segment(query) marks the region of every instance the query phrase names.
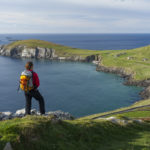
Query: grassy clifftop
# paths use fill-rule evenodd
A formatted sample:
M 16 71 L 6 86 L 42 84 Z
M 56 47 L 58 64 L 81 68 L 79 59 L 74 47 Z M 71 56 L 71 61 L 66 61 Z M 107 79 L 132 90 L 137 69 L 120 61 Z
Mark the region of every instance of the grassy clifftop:
M 10 120 L 0 121 L 0 150 L 2 150 L 7 142 L 10 142 L 14 150 L 28 150 L 26 149 L 35 150 L 84 150 L 100 150 L 145 150 L 150 150 L 150 121 L 146 121 L 142 123 L 132 123 L 125 125 L 121 125 L 113 123 L 109 121 L 97 119 L 95 120 L 90 119 L 94 116 L 85 117 L 81 118 L 75 120 L 57 121 L 51 116 L 47 117 L 43 116 L 27 116 L 23 118 L 17 118 Z M 119 117 L 140 118 L 149 118 L 150 107 L 146 107 L 139 110 L 137 110 L 126 113 L 124 113 L 114 116 Z M 150 100 L 145 100 L 136 103 L 130 107 L 132 108 L 137 106 L 150 105 Z M 98 116 L 102 115 L 105 113 L 97 114 Z M 127 108 L 121 108 L 124 109 L 129 109 Z M 118 109 L 114 111 L 119 111 Z
M 77 56 L 85 57 L 91 55 L 99 55 L 103 58 L 102 59 L 101 65 L 108 67 L 122 68 L 128 73 L 132 73 L 135 80 L 142 80 L 149 79 L 150 77 L 150 68 L 149 70 L 150 62 L 150 46 L 143 47 L 135 49 L 127 50 L 105 50 L 101 51 L 93 50 L 86 50 L 75 48 L 70 47 L 56 44 L 50 42 L 38 40 L 24 40 L 20 41 L 17 41 L 10 44 L 6 47 L 9 49 L 13 48 L 20 45 L 25 45 L 28 47 L 33 48 L 38 47 L 49 48 L 53 48 L 57 51 L 56 52 L 57 55 L 62 57 Z
M 85 50 L 77 48 L 73 48 L 68 46 L 62 46 L 64 45 L 55 44 L 47 41 L 37 40 L 31 39 L 29 40 L 23 40 L 14 42 L 8 45 L 7 48 L 10 49 L 14 48 L 18 46 L 23 45 L 27 46 L 29 48 L 34 48 L 38 47 L 45 48 L 54 48 L 56 50 L 56 54 L 59 56 L 63 56 L 67 57 L 69 56 L 76 55 L 84 57 L 94 54 L 99 54 L 99 51 Z
M 0 122 L 0 150 L 2 150 L 7 141 L 10 142 L 14 150 L 28 150 L 26 149 L 35 150 L 97 150 L 101 149 L 104 150 L 148 150 L 150 147 L 150 140 L 149 142 L 150 134 L 150 123 L 148 122 L 141 124 L 134 123 L 126 126 L 122 126 L 106 121 L 97 121 L 99 120 L 94 121 L 88 120 L 84 121 L 80 120 L 68 121 L 62 121 L 54 122 L 49 118 L 32 116 L 28 116 L 21 119 L 16 119 L 5 121 Z

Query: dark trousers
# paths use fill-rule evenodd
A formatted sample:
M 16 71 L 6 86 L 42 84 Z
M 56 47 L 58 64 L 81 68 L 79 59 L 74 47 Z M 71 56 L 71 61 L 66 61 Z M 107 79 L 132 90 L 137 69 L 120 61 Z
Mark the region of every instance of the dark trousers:
M 44 100 L 42 96 L 38 90 L 30 90 L 32 91 L 25 92 L 26 103 L 25 114 L 28 115 L 26 114 L 31 114 L 31 103 L 32 97 L 36 99 L 39 103 L 39 107 L 40 111 L 41 114 L 45 114 L 45 107 Z

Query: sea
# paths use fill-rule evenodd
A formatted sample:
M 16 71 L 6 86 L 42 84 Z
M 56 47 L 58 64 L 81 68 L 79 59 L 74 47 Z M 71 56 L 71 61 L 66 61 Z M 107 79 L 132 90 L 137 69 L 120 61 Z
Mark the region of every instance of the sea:
M 138 93 L 144 89 L 140 87 L 131 86 L 127 86 L 123 85 L 124 79 L 114 74 L 105 73 L 96 71 L 96 67 L 93 63 L 70 62 L 60 61 L 39 60 L 31 59 L 34 63 L 34 71 L 38 73 L 40 80 L 40 85 L 39 90 L 45 99 L 45 103 L 46 111 L 53 111 L 60 110 L 71 113 L 74 117 L 80 117 L 102 112 L 113 110 L 119 108 L 128 106 L 141 99 Z M 7 44 L 17 40 L 32 39 L 37 39 L 49 41 L 59 44 L 69 46 L 76 48 L 88 49 L 95 50 L 103 50 L 112 49 L 116 50 L 127 49 L 133 49 L 139 47 L 145 46 L 150 44 L 150 34 L 0 34 L 0 45 Z M 17 91 L 19 84 L 19 78 L 21 73 L 24 69 L 25 64 L 29 59 L 18 59 L 0 56 L 0 112 L 5 111 L 10 111 L 14 112 L 25 107 L 25 99 L 24 94 L 21 90 Z M 38 103 L 34 98 L 32 101 L 32 108 L 39 109 Z
M 127 49 L 131 49 L 146 46 L 150 44 L 150 34 L 0 34 L 0 45 L 9 43 L 17 40 L 34 39 L 44 40 L 67 46 L 71 46 L 71 47 L 84 49 L 97 50 L 114 50 Z

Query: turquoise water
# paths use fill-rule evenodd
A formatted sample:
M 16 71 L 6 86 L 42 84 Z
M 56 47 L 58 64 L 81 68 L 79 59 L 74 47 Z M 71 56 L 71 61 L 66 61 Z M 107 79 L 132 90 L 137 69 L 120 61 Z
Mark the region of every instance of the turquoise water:
M 92 64 L 88 63 L 70 62 L 55 62 L 40 60 L 34 60 L 35 67 L 35 71 L 39 74 L 41 84 L 39 89 L 45 99 L 46 107 L 46 111 L 63 110 L 61 111 L 69 112 L 73 115 L 77 117 L 84 116 L 96 113 L 112 110 L 117 108 L 126 106 L 130 105 L 136 101 L 140 99 L 138 94 L 143 88 L 122 85 L 123 79 L 113 74 L 109 74 L 101 72 L 96 72 L 96 66 Z M 10 111 L 14 112 L 18 109 L 22 109 L 25 105 L 25 101 L 23 92 L 17 92 L 18 85 L 19 81 L 19 77 L 20 73 L 24 70 L 24 66 L 27 60 L 20 59 L 16 59 L 5 57 L 0 57 L 0 104 L 0 111 Z M 38 109 L 38 105 L 37 101 L 33 100 L 33 107 Z

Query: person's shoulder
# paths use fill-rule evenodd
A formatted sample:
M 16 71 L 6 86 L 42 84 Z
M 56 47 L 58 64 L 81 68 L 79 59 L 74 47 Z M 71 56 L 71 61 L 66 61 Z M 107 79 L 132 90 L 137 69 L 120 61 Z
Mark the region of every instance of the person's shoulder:
M 33 72 L 33 75 L 38 76 L 38 75 L 35 71 L 31 71 Z
M 21 75 L 31 75 L 31 72 L 27 70 L 23 70 L 21 73 Z

